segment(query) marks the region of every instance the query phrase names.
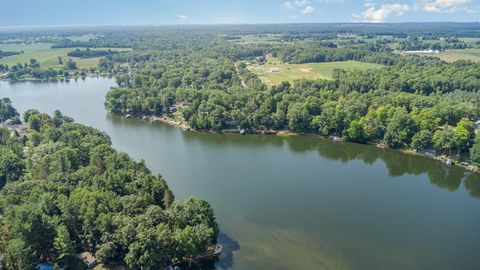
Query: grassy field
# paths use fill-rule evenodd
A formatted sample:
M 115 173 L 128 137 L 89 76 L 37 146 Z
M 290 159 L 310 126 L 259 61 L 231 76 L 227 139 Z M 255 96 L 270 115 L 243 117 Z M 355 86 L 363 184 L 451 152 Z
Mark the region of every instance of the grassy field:
M 437 54 L 430 53 L 422 54 L 421 55 L 427 56 L 436 57 L 447 62 L 454 62 L 460 60 L 469 60 L 475 62 L 480 62 L 480 49 L 476 48 L 477 49 L 458 49 L 448 50 L 444 52 Z
M 62 57 L 64 61 L 70 58 L 76 62 L 79 68 L 88 68 L 97 66 L 100 58 L 86 58 L 68 57 L 67 54 L 77 48 L 67 48 L 51 49 L 51 44 L 0 44 L 0 50 L 5 51 L 15 51 L 19 52 L 23 50 L 22 54 L 6 57 L 0 59 L 0 64 L 14 65 L 18 63 L 28 63 L 30 59 L 34 58 L 44 67 L 61 68 L 58 62 L 58 57 Z M 90 50 L 104 50 L 109 48 L 93 48 Z M 120 49 L 110 48 L 113 50 L 126 50 L 124 49 Z M 80 49 L 84 50 L 84 48 L 78 48 Z
M 292 82 L 299 79 L 331 79 L 333 70 L 335 69 L 354 70 L 362 70 L 380 68 L 382 65 L 353 61 L 318 63 L 296 64 L 284 64 L 275 59 L 271 59 L 264 65 L 251 65 L 247 68 L 259 76 L 263 83 L 269 86 L 277 85 L 284 81 Z M 271 72 L 271 68 L 278 68 L 279 72 Z
M 480 49 L 460 49 L 458 50 L 449 50 L 440 54 L 430 55 L 431 56 L 437 57 L 447 62 L 454 62 L 460 60 L 470 60 L 476 62 L 480 62 Z

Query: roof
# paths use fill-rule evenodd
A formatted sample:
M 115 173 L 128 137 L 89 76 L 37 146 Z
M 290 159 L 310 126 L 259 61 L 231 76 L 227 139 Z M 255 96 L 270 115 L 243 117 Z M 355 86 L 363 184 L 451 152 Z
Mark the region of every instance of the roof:
M 87 266 L 90 266 L 96 263 L 96 257 L 90 252 L 85 251 L 85 252 L 80 253 L 79 256 L 82 260 Z

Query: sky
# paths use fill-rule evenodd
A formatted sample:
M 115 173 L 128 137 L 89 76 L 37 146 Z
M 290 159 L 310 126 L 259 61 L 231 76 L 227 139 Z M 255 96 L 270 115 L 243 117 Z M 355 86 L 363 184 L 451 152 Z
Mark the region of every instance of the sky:
M 0 26 L 55 25 L 130 25 L 185 24 L 242 24 L 265 23 L 316 23 L 339 22 L 406 22 L 449 21 L 478 22 L 480 18 L 480 0 L 0 0 Z

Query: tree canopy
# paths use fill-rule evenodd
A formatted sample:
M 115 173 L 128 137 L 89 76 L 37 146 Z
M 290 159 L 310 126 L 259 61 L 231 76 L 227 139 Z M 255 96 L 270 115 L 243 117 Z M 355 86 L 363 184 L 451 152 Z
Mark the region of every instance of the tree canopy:
M 127 155 L 112 148 L 110 139 L 105 133 L 76 123 L 57 110 L 52 117 L 29 109 L 24 120 L 32 126 L 26 137 L 15 135 L 0 145 L 0 188 L 0 217 L 2 232 L 0 243 L 0 253 L 6 254 L 7 269 L 35 269 L 35 263 L 53 257 L 60 268 L 83 269 L 76 254 L 84 250 L 93 252 L 100 262 L 122 262 L 133 269 L 158 269 L 189 257 L 203 254 L 216 240 L 218 229 L 213 210 L 206 201 L 193 197 L 185 201 L 176 201 L 165 180 L 160 175 L 154 176 L 142 162 L 136 162 Z M 16 151 L 18 144 L 23 151 Z

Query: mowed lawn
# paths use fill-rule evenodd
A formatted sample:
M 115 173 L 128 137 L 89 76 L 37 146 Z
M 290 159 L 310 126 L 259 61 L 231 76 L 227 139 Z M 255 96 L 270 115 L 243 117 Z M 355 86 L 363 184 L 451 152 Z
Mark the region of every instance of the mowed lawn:
M 363 70 L 380 68 L 382 65 L 353 61 L 332 62 L 320 63 L 294 64 L 285 64 L 281 63 L 277 60 L 269 60 L 265 65 L 254 65 L 248 66 L 249 70 L 258 75 L 262 82 L 269 86 L 277 85 L 285 81 L 292 82 L 299 79 L 309 79 L 313 80 L 322 79 L 332 79 L 333 70 L 337 69 L 341 69 L 349 71 L 352 70 Z M 279 72 L 271 72 L 275 68 L 279 68 Z
M 100 58 L 80 58 L 67 56 L 68 53 L 77 49 L 85 50 L 85 48 L 66 48 L 52 49 L 50 44 L 41 43 L 43 44 L 0 44 L 0 50 L 5 51 L 14 51 L 18 52 L 23 51 L 22 54 L 6 57 L 0 59 L 0 64 L 14 65 L 18 63 L 28 63 L 32 58 L 37 60 L 42 67 L 60 68 L 58 57 L 62 58 L 64 62 L 69 59 L 71 59 L 76 62 L 79 68 L 88 68 L 97 66 Z M 127 50 L 129 49 L 106 48 L 91 48 L 91 50 L 105 50 L 109 49 L 116 50 Z

